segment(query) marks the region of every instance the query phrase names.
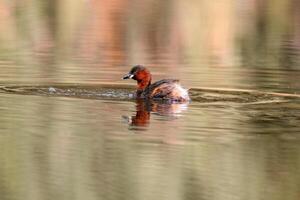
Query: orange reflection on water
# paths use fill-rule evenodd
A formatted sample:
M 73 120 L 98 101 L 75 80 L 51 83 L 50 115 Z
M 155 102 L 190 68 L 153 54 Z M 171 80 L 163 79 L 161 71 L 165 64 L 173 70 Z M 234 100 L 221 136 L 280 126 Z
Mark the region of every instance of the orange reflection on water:
M 123 118 L 127 119 L 129 125 L 132 126 L 148 126 L 150 123 L 150 117 L 151 113 L 164 116 L 169 116 L 170 118 L 168 119 L 176 119 L 173 117 L 178 117 L 180 113 L 187 109 L 188 103 L 175 103 L 159 102 L 151 100 L 137 99 L 136 102 L 136 114 L 133 116 L 129 117 L 125 117 Z

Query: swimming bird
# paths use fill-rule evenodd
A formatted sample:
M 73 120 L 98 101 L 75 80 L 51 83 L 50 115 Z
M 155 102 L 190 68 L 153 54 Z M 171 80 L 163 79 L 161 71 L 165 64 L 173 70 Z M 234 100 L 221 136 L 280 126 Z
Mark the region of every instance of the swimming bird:
M 179 84 L 179 80 L 173 79 L 165 79 L 155 82 L 151 84 L 152 79 L 152 75 L 148 69 L 141 65 L 135 65 L 137 66 L 133 66 L 129 73 L 124 76 L 123 79 L 132 79 L 137 81 L 137 87 L 136 96 L 137 98 L 150 99 L 157 99 L 173 101 L 178 102 L 185 102 L 190 100 L 188 92 L 189 91 L 185 89 Z

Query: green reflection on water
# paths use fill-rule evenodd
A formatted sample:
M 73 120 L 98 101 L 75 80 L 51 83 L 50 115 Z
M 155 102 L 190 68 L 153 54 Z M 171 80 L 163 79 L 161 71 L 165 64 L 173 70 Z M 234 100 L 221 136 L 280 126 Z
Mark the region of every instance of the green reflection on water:
M 135 102 L 100 100 L 94 100 L 57 97 L 44 97 L 2 94 L 0 100 L 1 119 L 0 130 L 1 161 L 0 172 L 0 191 L 4 199 L 121 199 L 193 199 L 197 198 L 214 199 L 262 199 L 298 199 L 299 173 L 299 139 L 298 134 L 299 127 L 296 123 L 299 119 L 300 113 L 294 109 L 298 104 L 288 102 L 274 105 L 273 109 L 280 107 L 285 111 L 268 112 L 270 116 L 262 116 L 268 106 L 272 110 L 272 105 L 246 105 L 242 106 L 226 104 L 215 105 L 196 103 L 189 105 L 188 111 L 175 118 L 170 118 L 152 113 L 148 127 L 143 132 L 131 128 L 126 122 L 122 122 L 122 115 L 135 115 Z M 289 116 L 288 123 L 280 130 L 281 122 L 275 118 L 282 119 L 278 112 Z M 273 126 L 267 125 L 273 122 Z
M 299 93 L 299 35 L 299 13 L 296 8 L 300 6 L 297 1 L 290 0 L 284 1 L 251 1 L 247 0 L 239 2 L 228 1 L 216 2 L 204 1 L 198 2 L 173 0 L 158 2 L 152 0 L 138 3 L 134 1 L 115 0 L 111 1 L 97 1 L 65 0 L 63 1 L 26 1 L 22 2 L 14 1 L 0 1 L 0 7 L 3 11 L 0 15 L 3 30 L 0 35 L 0 56 L 2 72 L 0 76 L 2 82 L 75 82 L 83 83 L 116 82 L 121 83 L 119 77 L 134 64 L 145 64 L 150 67 L 157 79 L 164 78 L 169 74 L 181 79 L 188 87 L 197 87 L 202 86 L 258 89 Z
M 135 102 L 0 94 L 0 161 L 0 187 L 1 199 L 192 199 L 299 199 L 299 115 L 299 101 L 294 101 L 255 105 L 237 105 L 230 102 L 218 104 L 204 104 L 192 102 L 185 113 L 171 118 L 152 110 L 148 125 L 141 130 L 123 121 L 122 116 L 137 116 Z M 288 93 L 299 93 L 299 40 L 299 2 L 293 0 L 277 1 L 181 1 L 177 0 L 159 1 L 150 0 L 142 2 L 118 0 L 84 1 L 79 0 L 11 1 L 0 0 L 0 80 L 1 84 L 16 83 L 71 83 L 84 84 L 113 83 L 124 84 L 120 78 L 134 64 L 144 64 L 150 67 L 155 80 L 163 78 L 180 78 L 186 87 L 214 87 L 254 89 L 265 91 L 278 91 Z

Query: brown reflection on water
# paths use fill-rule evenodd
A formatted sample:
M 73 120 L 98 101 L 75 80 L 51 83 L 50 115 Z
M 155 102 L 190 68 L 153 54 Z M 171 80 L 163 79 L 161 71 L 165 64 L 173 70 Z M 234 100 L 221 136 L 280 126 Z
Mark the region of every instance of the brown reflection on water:
M 152 108 L 151 102 L 138 99 L 136 102 L 136 113 L 135 115 L 130 117 L 124 116 L 123 117 L 128 120 L 129 125 L 134 126 L 148 126 L 148 125 L 150 121 L 150 113 L 152 110 L 151 106 Z
M 180 104 L 173 105 L 138 102 L 46 97 L 0 94 L 0 189 L 1 199 L 88 199 L 213 199 L 222 200 L 245 199 L 299 199 L 300 173 L 299 146 L 299 102 L 239 106 L 227 102 L 220 105 L 205 105 L 192 101 L 187 111 L 174 116 Z M 156 81 L 162 78 L 180 78 L 186 87 L 229 87 L 299 93 L 300 89 L 300 23 L 299 0 L 265 0 L 215 1 L 149 0 L 145 1 L 129 0 L 9 0 L 0 0 L 0 83 L 40 83 L 49 82 L 78 83 L 124 83 L 119 79 L 134 64 L 144 64 L 150 68 Z M 119 117 L 128 114 L 132 124 L 124 124 Z M 143 128 L 143 134 L 132 134 L 136 129 L 131 128 Z
M 138 2 L 134 0 L 74 0 L 55 1 L 47 0 L 42 2 L 34 1 L 14 1 L 0 1 L 0 22 L 1 26 L 0 41 L 0 61 L 2 72 L 0 76 L 2 82 L 70 82 L 83 83 L 118 82 L 121 74 L 134 64 L 144 64 L 150 67 L 157 79 L 169 77 L 180 78 L 191 87 L 207 86 L 212 87 L 223 87 L 257 89 L 298 92 L 300 87 L 296 80 L 299 79 L 299 54 L 300 50 L 299 41 L 299 2 L 292 0 L 271 2 L 266 0 L 260 1 L 253 0 L 213 2 L 209 1 L 196 2 L 175 0 L 157 2 L 153 0 Z
M 188 103 L 171 103 L 163 102 L 148 100 L 141 99 L 137 99 L 136 102 L 136 113 L 135 115 L 130 117 L 124 116 L 122 117 L 126 119 L 127 119 L 128 122 L 130 126 L 148 126 L 150 122 L 150 117 L 151 113 L 158 115 L 169 117 L 169 119 L 176 119 L 176 115 L 178 117 L 180 113 L 186 110 L 188 105 Z
M 282 109 L 278 109 L 279 104 L 269 105 L 267 111 L 276 116 L 281 113 L 280 117 L 290 120 L 290 126 L 278 130 L 280 123 L 272 129 L 268 124 L 279 121 L 263 113 L 264 105 L 255 105 L 233 106 L 227 104 L 219 106 L 191 103 L 187 112 L 182 112 L 182 116 L 170 121 L 165 113 L 166 109 L 157 107 L 151 113 L 151 121 L 148 128 L 141 134 L 132 134 L 133 130 L 120 121 L 120 114 L 128 114 L 135 105 L 143 110 L 144 105 L 130 102 L 65 98 L 58 97 L 54 98 L 33 96 L 1 94 L 0 103 L 1 116 L 0 125 L 0 160 L 0 191 L 3 199 L 59 199 L 87 199 L 91 200 L 102 199 L 202 199 L 230 200 L 235 199 L 282 199 L 295 200 L 299 199 L 299 164 L 299 136 L 296 128 L 299 117 L 298 105 L 293 102 L 281 105 Z M 161 116 L 155 113 L 162 109 Z M 258 129 L 252 129 L 256 125 Z

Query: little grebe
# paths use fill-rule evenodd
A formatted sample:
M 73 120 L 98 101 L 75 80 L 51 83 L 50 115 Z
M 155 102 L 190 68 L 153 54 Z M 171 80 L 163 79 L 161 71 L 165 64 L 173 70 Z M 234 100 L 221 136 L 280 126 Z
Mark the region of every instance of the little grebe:
M 151 81 L 152 77 L 150 71 L 141 65 L 136 65 L 131 69 L 129 73 L 124 76 L 123 79 L 133 79 L 137 81 L 138 88 L 137 89 L 137 93 L 136 91 L 137 98 L 156 99 L 161 99 L 182 102 L 191 100 L 190 99 L 188 93 L 189 92 L 180 85 L 178 80 L 170 79 L 164 79 L 151 84 Z

